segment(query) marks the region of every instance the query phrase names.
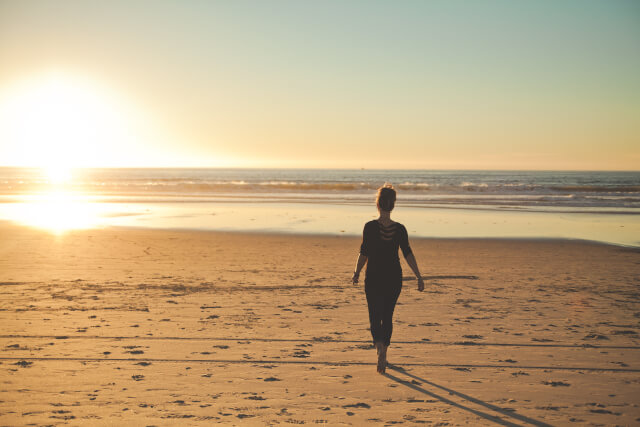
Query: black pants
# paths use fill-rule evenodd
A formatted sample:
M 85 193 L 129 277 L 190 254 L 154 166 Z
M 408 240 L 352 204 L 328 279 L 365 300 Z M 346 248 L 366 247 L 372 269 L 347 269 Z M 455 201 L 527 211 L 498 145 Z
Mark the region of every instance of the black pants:
M 386 283 L 365 284 L 365 290 L 368 306 L 371 333 L 374 343 L 381 340 L 387 346 L 389 345 L 392 333 L 392 320 L 394 309 L 402 288 L 401 280 L 398 284 Z

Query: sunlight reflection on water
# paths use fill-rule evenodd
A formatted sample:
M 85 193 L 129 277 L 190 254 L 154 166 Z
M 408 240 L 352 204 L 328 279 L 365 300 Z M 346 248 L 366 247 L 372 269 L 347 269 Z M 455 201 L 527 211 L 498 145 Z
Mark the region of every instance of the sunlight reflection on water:
M 87 197 L 60 190 L 61 191 L 53 191 L 36 196 L 32 196 L 21 202 L 15 203 L 0 203 L 0 219 L 7 220 L 31 227 L 41 228 L 56 234 L 60 234 L 66 231 L 76 229 L 89 229 L 109 225 L 109 220 L 117 206 L 105 203 L 93 202 Z
M 40 196 L 34 196 L 17 203 L 0 203 L 0 218 L 29 226 L 42 228 L 54 233 L 62 233 L 68 230 L 116 226 L 167 229 L 186 229 L 241 232 L 261 232 L 348 235 L 360 235 L 365 222 L 375 218 L 377 213 L 374 206 L 324 203 L 252 202 L 234 202 L 122 203 L 106 202 L 64 192 L 53 192 Z M 393 212 L 393 218 L 406 225 L 411 237 L 474 238 L 558 238 L 582 239 L 636 246 L 640 246 L 640 222 L 637 215 L 596 214 L 588 213 L 558 213 L 521 211 L 442 208 L 429 208 L 401 205 Z

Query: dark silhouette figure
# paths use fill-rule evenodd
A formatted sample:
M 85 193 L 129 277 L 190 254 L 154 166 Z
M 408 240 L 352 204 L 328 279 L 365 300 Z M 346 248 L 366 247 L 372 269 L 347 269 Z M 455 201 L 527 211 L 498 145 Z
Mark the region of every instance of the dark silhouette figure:
M 361 269 L 367 264 L 365 279 L 365 291 L 368 305 L 371 335 L 378 353 L 378 360 L 377 369 L 379 373 L 385 373 L 387 363 L 386 356 L 392 333 L 392 320 L 394 309 L 402 288 L 402 271 L 398 254 L 400 247 L 408 264 L 418 279 L 418 290 L 423 291 L 424 283 L 421 277 L 418 266 L 409 243 L 407 229 L 401 224 L 391 220 L 390 214 L 395 205 L 396 193 L 391 184 L 386 184 L 378 189 L 376 204 L 380 215 L 378 219 L 366 223 L 363 232 L 363 238 L 355 270 L 352 279 L 354 285 L 358 283 Z

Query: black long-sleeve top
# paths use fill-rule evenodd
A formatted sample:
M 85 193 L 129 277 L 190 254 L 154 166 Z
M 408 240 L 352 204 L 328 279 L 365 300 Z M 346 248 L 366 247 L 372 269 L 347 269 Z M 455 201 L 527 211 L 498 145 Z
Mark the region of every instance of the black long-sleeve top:
M 405 258 L 413 252 L 409 245 L 407 230 L 402 224 L 395 222 L 388 226 L 382 225 L 378 220 L 372 220 L 365 224 L 363 232 L 363 238 L 360 250 L 360 253 L 368 258 L 365 282 L 370 281 L 396 279 L 401 280 L 402 272 L 397 249 L 401 249 Z

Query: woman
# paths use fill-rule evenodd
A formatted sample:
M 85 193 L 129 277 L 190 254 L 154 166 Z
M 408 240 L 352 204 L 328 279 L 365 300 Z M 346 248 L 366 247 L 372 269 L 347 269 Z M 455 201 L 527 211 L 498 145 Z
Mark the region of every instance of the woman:
M 379 218 L 366 223 L 363 232 L 363 239 L 352 280 L 354 284 L 358 284 L 360 272 L 366 262 L 367 266 L 365 278 L 365 291 L 368 305 L 370 324 L 370 329 L 378 355 L 377 371 L 381 374 L 385 373 L 387 362 L 386 358 L 392 332 L 392 322 L 393 312 L 402 287 L 402 272 L 397 248 L 401 248 L 406 261 L 418 279 L 418 290 L 423 291 L 424 283 L 414 256 L 408 242 L 408 235 L 405 227 L 401 224 L 391 220 L 390 214 L 394 207 L 396 198 L 396 192 L 390 184 L 386 184 L 378 189 L 376 203 L 379 213 Z

